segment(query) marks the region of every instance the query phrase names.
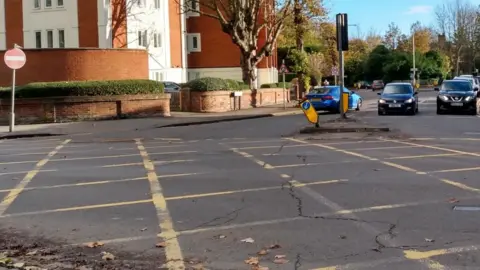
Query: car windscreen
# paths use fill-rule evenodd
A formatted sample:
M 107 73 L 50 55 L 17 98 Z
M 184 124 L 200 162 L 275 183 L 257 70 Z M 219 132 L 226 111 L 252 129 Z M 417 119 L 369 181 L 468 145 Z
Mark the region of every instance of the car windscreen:
M 410 85 L 388 85 L 384 88 L 383 93 L 384 94 L 411 94 L 413 93 L 412 89 Z
M 472 91 L 471 84 L 467 81 L 450 81 L 448 82 L 443 82 L 440 90 L 447 91 Z
M 310 92 L 310 93 L 315 94 L 328 94 L 335 88 L 327 87 L 317 87 L 313 88 Z

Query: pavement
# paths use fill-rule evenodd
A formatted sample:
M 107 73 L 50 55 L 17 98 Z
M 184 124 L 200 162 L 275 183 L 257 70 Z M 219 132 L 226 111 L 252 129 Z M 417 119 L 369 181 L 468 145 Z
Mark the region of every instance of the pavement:
M 191 126 L 141 129 L 142 120 L 129 122 L 136 131 L 127 132 L 120 138 L 112 132 L 81 136 L 68 135 L 56 137 L 0 140 L 0 223 L 4 229 L 0 235 L 0 244 L 15 238 L 37 245 L 21 246 L 24 253 L 9 255 L 12 259 L 33 264 L 32 256 L 25 252 L 56 245 L 61 261 L 75 269 L 81 265 L 94 269 L 107 269 L 117 262 L 117 269 L 206 269 L 324 269 L 480 269 L 479 251 L 480 184 L 477 180 L 480 161 L 480 129 L 477 116 L 445 115 L 437 116 L 431 102 L 423 102 L 417 116 L 377 116 L 376 111 L 366 110 L 349 114 L 350 118 L 375 126 L 392 128 L 390 133 L 363 132 L 332 134 L 298 134 L 307 124 L 302 114 Z M 336 115 L 321 115 L 322 125 L 326 126 Z M 105 252 L 115 256 L 115 260 L 101 264 Z M 53 262 L 43 259 L 41 267 L 53 270 Z M 0 263 L 2 250 L 12 251 L 16 245 L 0 246 Z M 422 93 L 420 98 L 426 100 L 434 94 Z M 93 241 L 100 247 L 88 247 Z M 85 127 L 85 134 L 95 129 Z M 81 253 L 83 257 L 72 262 Z

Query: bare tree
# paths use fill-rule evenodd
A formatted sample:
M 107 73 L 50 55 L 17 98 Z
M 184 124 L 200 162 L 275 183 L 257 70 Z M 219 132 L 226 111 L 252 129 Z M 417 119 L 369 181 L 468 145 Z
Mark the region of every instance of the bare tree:
M 224 33 L 228 34 L 231 38 L 233 43 L 239 48 L 241 57 L 242 78 L 244 82 L 249 84 L 252 89 L 256 89 L 256 85 L 257 75 L 254 69 L 264 57 L 272 53 L 274 47 L 277 39 L 284 25 L 285 20 L 291 12 L 292 0 L 285 0 L 276 2 L 275 0 L 198 0 L 199 9 L 193 8 L 191 4 L 186 4 L 180 7 L 182 12 L 197 13 L 215 20 L 219 23 Z M 259 48 L 259 35 L 266 35 L 265 41 Z
M 147 49 L 155 42 L 153 38 L 155 33 L 154 29 L 158 28 L 155 24 L 156 19 L 153 17 L 155 9 L 151 6 L 144 6 L 137 4 L 140 2 L 133 0 L 111 0 L 112 10 L 110 16 L 112 23 L 111 35 L 114 46 L 118 48 L 127 48 L 129 44 L 137 43 Z M 127 30 L 127 21 L 136 21 L 137 28 Z M 134 38 L 128 38 L 130 33 L 130 37 L 136 36 Z M 138 32 L 142 32 L 139 35 Z

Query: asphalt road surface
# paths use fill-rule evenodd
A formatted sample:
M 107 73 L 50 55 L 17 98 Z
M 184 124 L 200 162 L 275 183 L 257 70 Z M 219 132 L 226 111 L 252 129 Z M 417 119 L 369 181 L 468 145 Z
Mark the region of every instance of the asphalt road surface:
M 0 141 L 0 223 L 34 237 L 40 236 L 71 245 L 83 245 L 97 240 L 105 245 L 97 251 L 108 250 L 120 260 L 127 253 L 130 261 L 145 257 L 154 258 L 146 269 L 159 269 L 162 265 L 169 269 L 264 269 L 249 264 L 275 269 L 479 269 L 480 183 L 477 176 L 480 169 L 480 129 L 477 116 L 437 115 L 430 101 L 424 101 L 417 116 L 377 116 L 375 111 L 366 109 L 352 115 L 373 124 L 386 125 L 399 130 L 405 136 L 397 137 L 357 134 L 343 136 L 299 136 L 296 131 L 307 123 L 301 115 L 142 131 L 127 139 L 80 137 L 60 137 Z M 435 97 L 433 92 L 424 92 L 419 98 Z M 335 116 L 322 114 L 322 119 Z

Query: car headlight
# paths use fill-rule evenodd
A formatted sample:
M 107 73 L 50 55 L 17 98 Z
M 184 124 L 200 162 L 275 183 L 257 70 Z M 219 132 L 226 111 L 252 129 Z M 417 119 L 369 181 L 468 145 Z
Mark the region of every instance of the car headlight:
M 474 97 L 474 96 L 469 96 L 465 98 L 465 101 L 470 101 L 475 98 Z
M 405 103 L 411 103 L 415 100 L 412 98 L 405 100 Z
M 449 101 L 448 100 L 447 96 L 443 95 L 440 95 L 439 98 L 445 101 Z
M 386 103 L 386 101 L 382 99 L 381 99 L 377 102 L 382 103 Z

